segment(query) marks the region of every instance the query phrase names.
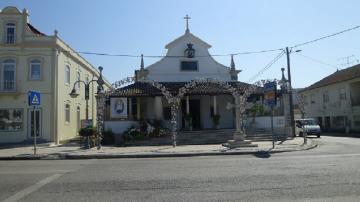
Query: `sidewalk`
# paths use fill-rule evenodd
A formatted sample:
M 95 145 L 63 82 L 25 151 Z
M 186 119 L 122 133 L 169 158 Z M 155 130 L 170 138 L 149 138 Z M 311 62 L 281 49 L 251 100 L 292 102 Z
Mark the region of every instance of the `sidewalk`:
M 226 148 L 219 144 L 213 145 L 182 145 L 175 147 L 169 145 L 167 146 L 141 146 L 123 147 L 103 146 L 99 151 L 97 148 L 93 148 L 86 150 L 79 147 L 79 145 L 71 144 L 56 146 L 50 146 L 47 144 L 37 146 L 37 155 L 33 156 L 33 147 L 29 146 L 21 147 L 0 149 L 0 160 L 32 160 L 41 159 L 46 160 L 55 159 L 72 159 L 115 158 L 141 158 L 164 157 L 198 156 L 223 155 L 237 155 L 252 154 L 257 155 L 284 152 L 298 151 L 311 149 L 317 146 L 316 142 L 309 138 L 306 145 L 303 144 L 303 138 L 295 138 L 281 142 L 279 141 L 275 143 L 275 148 L 272 149 L 272 141 L 265 141 L 253 142 L 253 144 L 257 144 L 259 147 L 246 147 L 231 149 Z

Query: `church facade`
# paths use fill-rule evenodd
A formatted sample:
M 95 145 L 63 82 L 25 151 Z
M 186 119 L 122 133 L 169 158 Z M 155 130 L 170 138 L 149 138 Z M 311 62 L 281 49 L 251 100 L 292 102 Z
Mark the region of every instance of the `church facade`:
M 213 80 L 225 82 L 236 89 L 241 89 L 249 84 L 237 81 L 240 70 L 236 70 L 233 58 L 231 56 L 230 66 L 225 66 L 217 62 L 209 53 L 210 45 L 191 33 L 187 27 L 185 33 L 165 46 L 167 52 L 165 56 L 157 62 L 145 67 L 143 57 L 141 59 L 141 64 L 139 69 L 135 71 L 135 82 L 127 86 L 118 89 L 113 93 L 109 95 L 109 101 L 107 105 L 107 109 L 105 127 L 119 133 L 132 125 L 136 124 L 141 120 L 159 120 L 166 126 L 170 126 L 171 116 L 171 109 L 168 101 L 160 90 L 150 85 L 148 81 L 154 81 L 159 83 L 167 89 L 172 95 L 176 95 L 183 86 L 188 83 L 195 80 Z M 208 84 L 194 87 L 188 90 L 182 98 L 177 109 L 177 129 L 182 130 L 199 130 L 216 128 L 219 129 L 231 129 L 235 128 L 235 110 L 228 106 L 230 103 L 234 103 L 234 97 L 228 89 L 209 83 Z

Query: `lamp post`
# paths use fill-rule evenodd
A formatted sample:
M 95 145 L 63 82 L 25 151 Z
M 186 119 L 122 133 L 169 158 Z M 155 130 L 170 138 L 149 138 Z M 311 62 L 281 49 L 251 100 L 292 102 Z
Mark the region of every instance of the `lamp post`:
M 75 98 L 79 96 L 79 92 L 78 94 L 75 87 L 77 83 L 83 83 L 85 86 L 85 92 L 86 110 L 86 120 L 88 123 L 89 119 L 89 113 L 88 106 L 89 94 L 90 84 L 94 82 L 95 82 L 98 84 L 97 89 L 97 94 L 101 93 L 103 90 L 103 84 L 105 83 L 102 77 L 102 73 L 103 67 L 99 66 L 98 68 L 100 72 L 100 75 L 98 79 L 94 79 L 90 81 L 86 81 L 78 80 L 74 83 L 73 88 L 70 94 L 69 95 L 73 98 Z M 98 147 L 102 147 L 100 146 L 101 142 L 101 138 L 99 134 L 98 137 Z M 87 137 L 87 147 L 90 148 L 89 141 L 89 137 Z

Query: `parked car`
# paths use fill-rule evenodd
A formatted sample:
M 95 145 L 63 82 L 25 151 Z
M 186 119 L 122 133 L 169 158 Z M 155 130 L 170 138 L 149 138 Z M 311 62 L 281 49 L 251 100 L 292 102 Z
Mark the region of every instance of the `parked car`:
M 295 133 L 299 136 L 303 136 L 306 132 L 306 135 L 316 135 L 319 139 L 321 134 L 321 129 L 318 123 L 312 118 L 307 118 L 305 119 L 296 119 L 295 122 L 296 127 Z

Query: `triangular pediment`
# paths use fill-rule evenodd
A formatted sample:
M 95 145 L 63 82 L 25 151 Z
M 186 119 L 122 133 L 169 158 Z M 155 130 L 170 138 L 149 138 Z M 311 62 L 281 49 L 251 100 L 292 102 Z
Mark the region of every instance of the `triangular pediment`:
M 181 36 L 169 43 L 164 47 L 167 49 L 169 49 L 180 42 L 185 41 L 187 41 L 187 43 L 191 43 L 200 45 L 206 48 L 207 49 L 211 48 L 211 45 L 202 40 L 188 31 L 186 31 L 184 35 Z

